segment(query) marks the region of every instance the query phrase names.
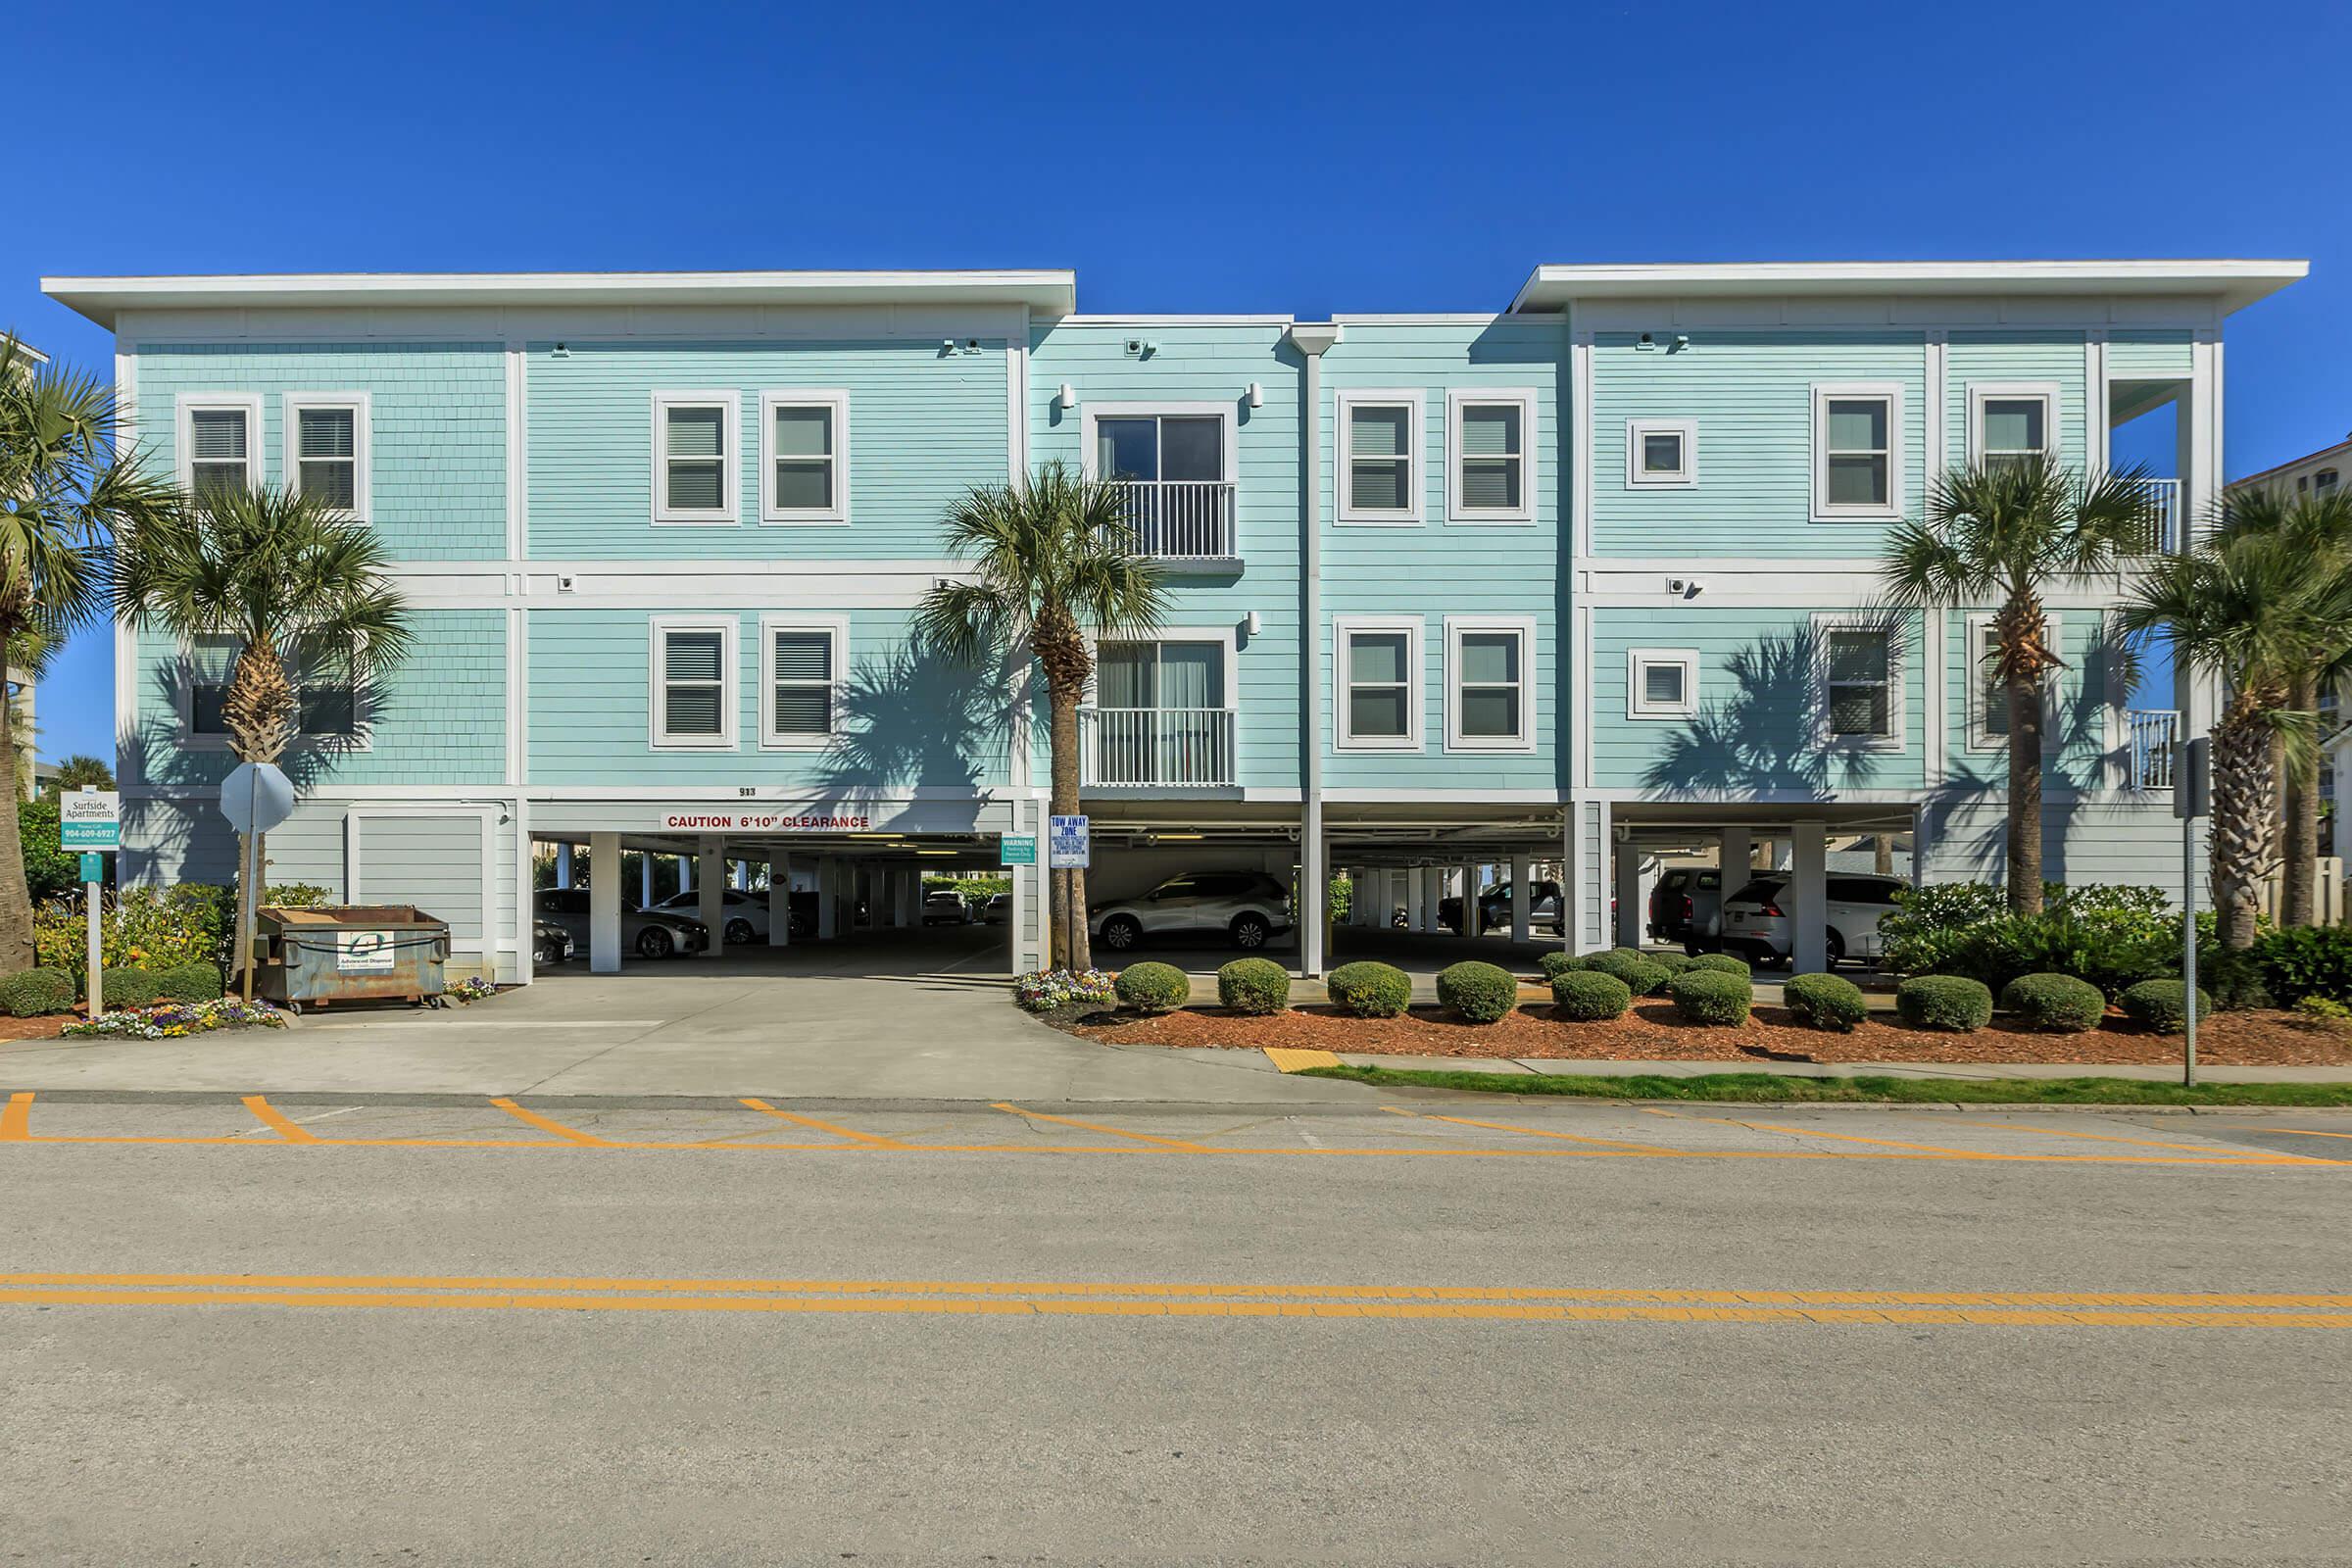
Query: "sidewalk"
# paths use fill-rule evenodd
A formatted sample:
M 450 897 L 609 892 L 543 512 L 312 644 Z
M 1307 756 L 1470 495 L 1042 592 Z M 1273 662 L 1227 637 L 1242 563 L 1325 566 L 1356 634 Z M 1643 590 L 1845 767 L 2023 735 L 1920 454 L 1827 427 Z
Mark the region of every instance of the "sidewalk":
M 1684 1078 L 1722 1074 L 1767 1074 L 1820 1078 L 1874 1076 L 1934 1080 L 2115 1078 L 2150 1082 L 2179 1083 L 2182 1074 L 2179 1064 L 1840 1062 L 1819 1063 L 1767 1060 L 1594 1060 L 1552 1058 L 1504 1058 L 1339 1053 L 1347 1065 L 1396 1070 L 1615 1077 L 1649 1076 Z M 2352 1083 L 2352 1065 L 2199 1066 L 2199 1081 L 2215 1083 Z

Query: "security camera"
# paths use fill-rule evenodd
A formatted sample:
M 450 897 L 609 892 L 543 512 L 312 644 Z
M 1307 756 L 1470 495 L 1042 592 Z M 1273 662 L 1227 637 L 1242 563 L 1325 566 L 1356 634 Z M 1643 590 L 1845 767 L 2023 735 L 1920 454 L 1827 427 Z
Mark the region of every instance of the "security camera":
M 1141 357 L 1145 352 L 1147 346 L 1145 340 L 1138 338 L 1130 338 L 1125 341 L 1124 350 L 1126 355 L 1130 357 Z

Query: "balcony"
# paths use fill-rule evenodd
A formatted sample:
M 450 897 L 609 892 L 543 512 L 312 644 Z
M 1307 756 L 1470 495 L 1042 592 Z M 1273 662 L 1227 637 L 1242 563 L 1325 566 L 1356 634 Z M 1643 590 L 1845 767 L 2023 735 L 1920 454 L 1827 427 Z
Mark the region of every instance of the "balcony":
M 1236 783 L 1235 711 L 1229 709 L 1091 709 L 1081 710 L 1081 777 L 1085 788 L 1229 787 Z
M 1238 562 L 1235 483 L 1221 480 L 1127 480 L 1115 481 L 1127 504 L 1127 520 L 1137 553 L 1168 564 L 1212 567 L 1230 566 Z
M 2179 728 L 2179 713 L 2173 710 L 2131 710 L 2126 714 L 2129 743 L 2129 772 L 2125 781 L 2125 788 L 2140 792 L 2169 791 L 2173 783 L 2174 750 Z
M 2178 478 L 2151 478 L 2138 482 L 2150 502 L 2154 533 L 2153 554 L 2177 554 L 2182 547 L 2184 535 L 2181 526 L 2180 482 Z

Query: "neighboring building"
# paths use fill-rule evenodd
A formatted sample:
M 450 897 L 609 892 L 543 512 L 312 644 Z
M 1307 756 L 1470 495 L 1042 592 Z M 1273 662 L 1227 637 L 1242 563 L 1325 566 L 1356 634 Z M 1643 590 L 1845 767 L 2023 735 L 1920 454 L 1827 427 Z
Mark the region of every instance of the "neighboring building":
M 2267 488 L 2283 497 L 2321 497 L 2345 492 L 2346 477 L 2352 474 L 2352 433 L 2345 440 L 2230 482 L 2230 490 Z M 2320 707 L 2320 742 L 2327 763 L 2321 775 L 2323 804 L 2322 854 L 2329 857 L 2339 852 L 2334 824 L 2334 806 L 2352 786 L 2352 732 L 2342 722 L 2340 693 L 2330 692 L 2323 695 Z
M 2268 488 L 2282 495 L 2323 496 L 2341 491 L 2352 472 L 2352 433 L 2344 440 L 2305 456 L 2230 481 L 2230 490 Z
M 34 793 L 52 770 L 34 760 L 38 737 L 35 728 L 35 682 L 29 673 L 21 673 L 12 667 L 4 671 L 14 710 L 12 720 L 20 786 L 26 794 Z M 13 346 L 15 353 L 7 357 L 17 368 L 46 366 L 48 357 L 28 343 L 0 332 L 0 349 Z
M 942 576 L 938 518 L 961 492 L 1060 461 L 1129 484 L 1138 537 L 1174 577 L 1165 630 L 1147 644 L 1105 646 L 1083 733 L 1097 897 L 1121 897 L 1174 869 L 1354 872 L 1360 908 L 1433 911 L 1445 867 L 1559 861 L 1578 947 L 1638 932 L 1640 863 L 1657 848 L 1712 840 L 1739 860 L 1769 838 L 1807 886 L 1837 836 L 1900 834 L 1922 878 L 1999 874 L 2005 743 L 1980 678 L 1990 606 L 1886 620 L 1874 611 L 1880 548 L 1944 467 L 2046 446 L 2071 465 L 2103 465 L 2113 425 L 2178 404 L 2180 464 L 2156 488 L 2171 517 L 2200 516 L 2221 486 L 2222 325 L 2305 271 L 2301 262 L 2133 262 L 1541 266 L 1504 311 L 1481 315 L 1085 317 L 1068 271 L 50 278 L 47 292 L 117 333 L 119 378 L 142 414 L 139 435 L 189 483 L 289 480 L 322 488 L 386 536 L 419 631 L 411 661 L 374 692 L 306 671 L 301 808 L 269 841 L 273 875 L 450 915 L 464 956 L 527 979 L 531 842 L 579 843 L 612 891 L 624 849 L 755 861 L 818 894 L 832 931 L 861 894 L 881 919 L 909 916 L 918 871 L 995 864 L 1001 837 L 1045 829 L 1045 726 L 1022 675 L 945 668 L 908 642 L 911 612 Z M 2053 597 L 2062 649 L 2046 806 L 2050 876 L 2178 885 L 2180 830 L 2153 784 L 2171 714 L 2136 715 L 2098 649 L 2117 592 L 2112 579 Z M 123 631 L 117 660 L 125 881 L 224 877 L 233 853 L 213 802 L 228 762 L 217 717 L 223 651 Z M 1007 962 L 1038 961 L 1040 870 L 1017 867 Z M 1306 922 L 1302 967 L 1325 964 L 1324 932 Z

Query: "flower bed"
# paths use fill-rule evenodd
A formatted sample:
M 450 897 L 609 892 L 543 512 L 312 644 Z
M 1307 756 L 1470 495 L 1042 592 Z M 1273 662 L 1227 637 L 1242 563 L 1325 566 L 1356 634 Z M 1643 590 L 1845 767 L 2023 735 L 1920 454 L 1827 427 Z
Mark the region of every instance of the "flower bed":
M 246 1004 L 237 999 L 226 998 L 198 1004 L 166 1004 L 151 1007 L 124 1009 L 103 1013 L 99 1017 L 66 1024 L 60 1032 L 68 1036 L 155 1040 L 184 1037 L 226 1029 L 287 1027 L 287 1015 L 265 1002 Z

